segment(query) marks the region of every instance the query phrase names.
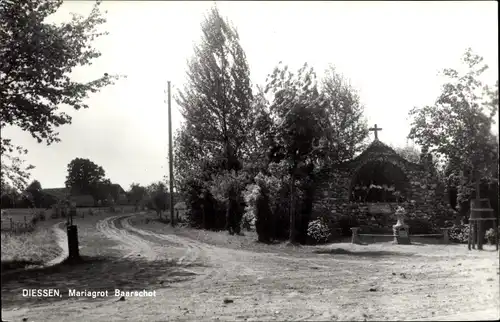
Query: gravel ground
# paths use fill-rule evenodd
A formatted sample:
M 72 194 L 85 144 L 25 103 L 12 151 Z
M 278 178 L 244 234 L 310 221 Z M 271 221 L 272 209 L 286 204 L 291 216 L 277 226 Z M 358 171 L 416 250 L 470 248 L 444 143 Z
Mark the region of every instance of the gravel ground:
M 499 269 L 498 254 L 493 247 L 486 246 L 484 251 L 468 251 L 466 245 L 394 245 L 388 242 L 361 246 L 339 243 L 316 247 L 289 247 L 277 245 L 262 245 L 247 241 L 248 237 L 229 236 L 223 232 L 202 234 L 197 230 L 169 228 L 156 222 L 146 223 L 127 214 L 98 219 L 94 225 L 88 224 L 79 226 L 80 242 L 84 246 L 82 254 L 91 258 L 98 253 L 100 259 L 90 260 L 76 267 L 59 267 L 33 275 L 25 274 L 2 282 L 3 318 L 8 320 L 49 321 L 59 320 L 88 321 L 147 321 L 170 320 L 189 321 L 212 320 L 312 320 L 316 321 L 347 320 L 485 320 L 499 318 Z M 83 298 L 67 298 L 66 289 L 70 288 L 111 291 L 115 289 L 156 291 L 156 297 L 125 297 L 122 302 L 112 295 L 101 299 Z M 63 292 L 62 298 L 38 299 L 22 297 L 22 288 L 60 288 Z

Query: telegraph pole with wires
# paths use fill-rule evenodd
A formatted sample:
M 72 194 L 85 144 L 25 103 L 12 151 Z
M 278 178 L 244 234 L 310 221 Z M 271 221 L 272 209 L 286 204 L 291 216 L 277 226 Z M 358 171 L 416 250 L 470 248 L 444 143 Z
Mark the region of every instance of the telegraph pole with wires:
M 175 226 L 174 219 L 174 185 L 173 162 L 173 154 L 172 131 L 171 108 L 171 82 L 169 81 L 167 82 L 168 100 L 167 98 L 168 106 L 168 128 L 169 148 L 168 146 L 169 152 L 169 179 L 170 201 L 170 215 L 171 226 Z

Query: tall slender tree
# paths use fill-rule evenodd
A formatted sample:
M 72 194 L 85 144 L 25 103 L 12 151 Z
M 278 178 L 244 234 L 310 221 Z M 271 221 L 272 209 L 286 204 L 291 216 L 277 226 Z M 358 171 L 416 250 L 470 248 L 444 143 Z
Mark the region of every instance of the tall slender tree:
M 222 17 L 218 9 L 213 7 L 201 25 L 203 36 L 201 42 L 194 48 L 195 56 L 188 62 L 187 82 L 182 90 L 178 92 L 176 99 L 181 108 L 181 112 L 185 119 L 183 130 L 190 134 L 191 144 L 202 148 L 207 157 L 214 158 L 222 158 L 225 170 L 234 170 L 240 167 L 240 159 L 243 153 L 248 131 L 251 127 L 251 105 L 252 93 L 249 75 L 249 69 L 245 54 L 239 42 L 239 36 L 235 28 L 226 20 Z
M 328 152 L 324 161 L 327 161 L 328 166 L 352 159 L 356 153 L 362 151 L 365 146 L 364 141 L 368 136 L 368 128 L 364 114 L 364 107 L 361 102 L 358 92 L 351 85 L 348 79 L 341 74 L 331 65 L 326 71 L 324 76 L 321 80 L 319 87 L 326 103 L 326 113 L 329 123 L 326 133 L 328 139 L 326 142 Z
M 212 176 L 223 172 L 239 171 L 242 167 L 242 159 L 248 155 L 248 134 L 253 126 L 251 110 L 252 92 L 249 74 L 249 68 L 244 51 L 240 44 L 238 32 L 227 20 L 223 18 L 217 8 L 213 7 L 201 24 L 202 36 L 201 42 L 194 49 L 194 56 L 188 63 L 187 82 L 176 98 L 185 121 L 178 134 L 179 146 L 176 150 L 177 172 L 184 172 L 178 181 L 181 191 L 188 183 L 192 188 L 203 189 L 194 195 L 203 195 L 210 199 L 210 184 L 206 181 L 211 181 Z M 226 203 L 226 222 L 238 223 L 230 217 L 236 212 L 230 208 L 237 203 L 235 194 L 231 194 Z M 200 186 L 195 182 L 202 177 L 205 183 Z M 209 207 L 204 207 L 201 212 L 205 217 L 205 210 Z

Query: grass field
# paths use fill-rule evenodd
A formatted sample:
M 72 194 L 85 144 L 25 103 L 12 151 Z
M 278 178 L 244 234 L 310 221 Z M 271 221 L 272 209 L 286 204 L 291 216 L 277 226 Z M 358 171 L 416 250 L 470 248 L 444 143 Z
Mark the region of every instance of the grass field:
M 41 265 L 46 262 L 56 258 L 61 250 L 57 244 L 56 239 L 51 229 L 45 225 L 41 225 L 31 232 L 21 233 L 17 233 L 1 231 L 1 264 L 2 272 L 9 270 Z

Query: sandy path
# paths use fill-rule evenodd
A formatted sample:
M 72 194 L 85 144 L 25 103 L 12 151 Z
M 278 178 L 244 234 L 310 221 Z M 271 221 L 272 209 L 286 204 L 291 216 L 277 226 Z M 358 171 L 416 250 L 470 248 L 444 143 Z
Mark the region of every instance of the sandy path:
M 493 284 L 486 281 L 488 277 L 498 284 L 498 275 L 494 276 L 497 266 L 487 253 L 469 253 L 456 246 L 435 245 L 428 247 L 379 244 L 373 246 L 374 253 L 390 246 L 403 254 L 409 250 L 423 254 L 412 256 L 387 256 L 380 258 L 322 255 L 316 255 L 307 259 L 279 254 L 257 253 L 211 246 L 185 237 L 155 233 L 132 226 L 128 217 L 122 226 L 144 236 L 148 235 L 174 243 L 184 245 L 187 250 L 196 249 L 197 258 L 213 269 L 205 269 L 205 278 L 190 284 L 188 299 L 199 293 L 201 302 L 207 293 L 220 300 L 220 294 L 232 295 L 243 292 L 244 298 L 261 294 L 259 302 L 265 299 L 262 295 L 268 293 L 275 305 L 263 305 L 267 313 L 255 316 L 255 303 L 240 303 L 234 306 L 237 310 L 226 318 L 233 319 L 238 316 L 242 319 L 268 319 L 283 318 L 293 320 L 309 319 L 314 320 L 357 319 L 390 319 L 394 317 L 408 319 L 427 316 L 431 319 L 448 320 L 448 313 L 464 312 L 464 317 L 482 313 L 486 318 L 496 311 L 484 311 L 484 306 L 491 308 L 487 294 L 492 295 L 498 303 L 498 292 L 491 288 Z M 382 308 L 386 312 L 377 312 L 367 304 L 363 311 L 362 299 L 375 301 L 372 306 Z M 462 298 L 464 289 L 471 294 L 471 298 L 484 299 L 469 303 Z M 333 299 L 337 302 L 347 302 L 339 306 L 340 312 L 333 309 L 327 298 Z M 452 305 L 444 309 L 442 304 L 460 298 L 461 305 Z M 207 312 L 201 313 L 196 319 L 205 319 Z M 399 303 L 402 307 L 391 307 L 390 303 Z M 465 271 L 461 264 L 467 260 L 468 265 Z M 352 304 L 357 308 L 347 315 Z M 369 288 L 377 288 L 376 292 L 370 293 Z M 455 255 L 456 250 L 462 250 L 459 256 Z M 461 285 L 462 279 L 467 280 L 466 285 Z M 343 298 L 338 298 L 339 293 L 345 293 Z M 400 272 L 404 272 L 405 278 L 401 277 Z M 283 312 L 284 306 L 290 309 Z M 342 245 L 348 248 L 354 245 Z M 314 303 L 314 308 L 309 307 Z
M 346 244 L 335 244 L 322 247 L 326 250 L 343 249 L 352 253 L 310 254 L 306 257 L 283 253 L 269 254 L 211 246 L 189 238 L 151 231 L 131 224 L 129 215 L 108 217 L 97 224 L 98 228 L 106 237 L 119 241 L 130 259 L 138 258 L 136 254 L 151 261 L 167 256 L 176 260 L 177 264 L 195 273 L 195 277 L 189 280 L 157 288 L 157 298 L 129 298 L 124 302 L 109 302 L 105 305 L 75 303 L 70 305 L 64 302 L 34 309 L 28 313 L 42 320 L 55 320 L 62 316 L 75 321 L 117 321 L 141 319 L 150 321 L 167 320 L 185 321 L 218 320 L 238 321 L 303 320 L 320 321 L 343 320 L 451 320 L 457 317 L 467 319 L 487 319 L 498 316 L 497 306 L 499 302 L 498 251 L 469 252 L 464 245 L 393 245 L 386 243 L 365 246 Z M 9 316 L 18 318 L 22 316 L 11 311 Z M 224 298 L 228 298 L 233 302 L 225 304 Z M 157 281 L 151 280 L 151 285 L 158 285 Z
M 124 229 L 117 229 L 116 222 L 130 216 L 131 215 L 124 215 L 112 216 L 99 221 L 96 225 L 98 231 L 104 234 L 108 238 L 112 239 L 120 243 L 122 247 L 129 251 L 124 257 L 128 257 L 139 256 L 152 261 L 157 258 L 157 253 L 152 244 L 134 234 L 131 233 Z

